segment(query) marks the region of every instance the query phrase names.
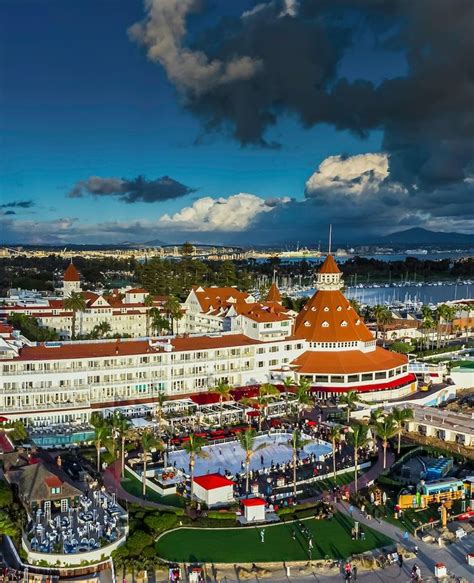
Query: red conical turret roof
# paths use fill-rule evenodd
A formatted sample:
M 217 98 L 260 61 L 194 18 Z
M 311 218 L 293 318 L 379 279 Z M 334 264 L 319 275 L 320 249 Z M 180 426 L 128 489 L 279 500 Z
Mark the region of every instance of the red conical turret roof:
M 326 274 L 337 274 L 341 273 L 341 272 L 336 262 L 331 254 L 329 254 L 326 258 L 321 267 L 319 270 L 319 273 Z
M 64 273 L 63 280 L 71 282 L 76 281 L 80 281 L 80 277 L 79 273 L 74 265 L 71 261 Z
M 268 302 L 275 302 L 280 303 L 281 301 L 281 294 L 275 282 L 273 282 L 268 292 L 266 300 Z

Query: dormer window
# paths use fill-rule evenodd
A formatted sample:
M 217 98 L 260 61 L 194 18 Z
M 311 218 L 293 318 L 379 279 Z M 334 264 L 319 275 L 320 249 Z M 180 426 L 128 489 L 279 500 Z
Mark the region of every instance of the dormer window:
M 346 321 L 342 321 L 340 325 L 342 326 L 340 327 L 347 327 L 347 325 L 348 325 Z
M 329 327 L 329 323 L 326 321 L 325 320 L 322 324 L 322 327 L 326 327 L 325 328 Z
M 353 309 L 351 308 L 353 307 L 349 304 L 346 309 L 349 310 Z
M 316 311 L 316 307 L 313 306 L 311 309 L 311 311 L 315 312 Z
M 59 495 L 61 492 L 61 488 L 59 487 L 51 487 L 51 494 L 54 495 Z
M 308 321 L 305 321 L 304 324 L 305 327 L 310 327 L 311 325 L 312 324 Z
M 338 306 L 337 309 L 338 312 L 342 311 L 342 307 L 340 306 Z
M 324 307 L 324 312 L 329 312 L 329 307 L 327 306 Z
M 360 325 L 360 320 L 358 320 L 360 319 L 356 320 L 355 325 L 358 326 Z

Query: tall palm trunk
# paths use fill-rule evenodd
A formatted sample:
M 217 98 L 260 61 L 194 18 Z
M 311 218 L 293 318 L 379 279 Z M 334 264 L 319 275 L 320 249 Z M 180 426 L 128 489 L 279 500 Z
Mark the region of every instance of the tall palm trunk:
M 101 452 L 100 454 L 101 446 L 101 442 L 99 439 L 96 444 L 97 462 L 97 472 L 100 472 L 100 464 Z
M 142 497 L 146 499 L 146 482 L 147 464 L 147 460 L 146 458 L 147 452 L 142 452 L 144 453 L 143 462 L 143 468 L 142 487 Z
M 354 448 L 354 468 L 355 466 L 354 478 L 355 492 L 359 491 L 358 490 L 358 452 L 357 448 Z
M 247 454 L 246 459 L 246 493 L 247 497 L 249 493 L 249 489 L 250 471 L 250 458 Z
M 73 309 L 72 318 L 71 334 L 73 341 L 76 337 L 76 311 L 74 310 Z
M 195 462 L 195 458 L 193 453 L 191 453 L 189 462 L 190 468 L 190 477 L 191 481 L 190 490 L 190 497 L 191 501 L 193 500 L 194 496 L 194 476 Z
M 385 471 L 386 467 L 386 454 L 388 442 L 385 438 L 383 441 L 383 468 Z
M 219 413 L 219 426 L 222 427 L 223 409 L 223 397 L 221 394 L 219 397 L 220 410 Z
M 399 454 L 400 454 L 401 448 L 401 437 L 402 431 L 401 428 L 398 432 L 397 452 Z
M 125 462 L 124 463 L 125 457 L 125 438 L 124 434 L 121 438 L 121 476 L 122 480 L 124 478 L 124 474 Z
M 293 454 L 293 494 L 296 500 L 297 492 L 297 453 L 294 449 Z

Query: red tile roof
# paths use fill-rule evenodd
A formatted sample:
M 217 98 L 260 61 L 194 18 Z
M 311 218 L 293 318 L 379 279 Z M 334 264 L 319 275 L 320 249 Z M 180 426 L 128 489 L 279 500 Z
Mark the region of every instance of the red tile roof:
M 312 342 L 335 342 L 358 341 L 367 342 L 375 339 L 366 326 L 363 320 L 357 313 L 342 293 L 338 290 L 318 290 L 303 308 L 295 320 L 294 336 Z
M 49 488 L 57 488 L 62 486 L 62 482 L 58 476 L 52 475 L 47 477 L 46 477 L 44 481 Z
M 265 500 L 264 500 L 260 498 L 250 498 L 248 499 L 243 499 L 242 501 L 242 505 L 248 507 L 261 506 L 265 506 L 266 504 Z
M 276 283 L 272 283 L 272 284 L 267 295 L 266 301 L 269 302 L 277 302 L 277 303 L 281 302 L 281 294 Z
M 326 274 L 337 274 L 341 273 L 341 272 L 334 259 L 332 255 L 328 255 L 319 270 L 319 273 Z
M 217 473 L 213 473 L 215 474 L 210 474 L 194 477 L 194 482 L 206 490 L 211 490 L 228 486 L 233 486 L 235 482 Z
M 164 352 L 160 346 L 156 349 L 150 346 L 147 340 L 133 340 L 121 342 L 121 341 L 55 343 L 46 344 L 42 343 L 36 346 L 23 346 L 17 359 L 25 361 L 92 358 L 121 356 L 144 355 Z M 241 334 L 230 334 L 232 335 L 214 336 L 182 337 L 170 339 L 175 352 L 227 348 L 261 344 L 262 342 L 250 338 Z
M 226 308 L 236 304 L 234 302 L 241 302 L 248 298 L 249 294 L 232 287 L 208 287 L 204 288 L 197 286 L 193 288 L 202 310 L 205 313 L 211 309 Z M 232 299 L 236 301 L 228 301 Z
M 79 273 L 74 265 L 71 260 L 71 262 L 66 269 L 64 273 L 63 280 L 71 282 L 76 281 L 80 281 L 80 277 Z
M 338 351 L 307 351 L 295 359 L 291 364 L 297 367 L 297 372 L 301 374 L 348 374 L 387 370 L 395 368 L 407 364 L 408 360 L 406 356 L 393 352 L 387 350 L 377 346 L 374 351 L 368 352 L 363 352 L 358 350 Z

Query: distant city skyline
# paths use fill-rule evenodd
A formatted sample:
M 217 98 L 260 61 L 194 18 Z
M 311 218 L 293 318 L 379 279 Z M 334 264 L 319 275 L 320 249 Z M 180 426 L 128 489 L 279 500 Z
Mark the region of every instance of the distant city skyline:
M 51 244 L 113 244 L 162 240 L 167 243 L 269 244 L 299 241 L 305 244 L 327 238 L 327 224 L 333 222 L 337 240 L 353 241 L 414 227 L 472 234 L 474 225 L 473 35 L 474 5 L 468 0 L 419 0 L 415 3 L 336 0 L 201 1 L 197 0 L 81 0 L 4 0 L 0 5 L 2 161 L 0 165 L 0 243 Z

